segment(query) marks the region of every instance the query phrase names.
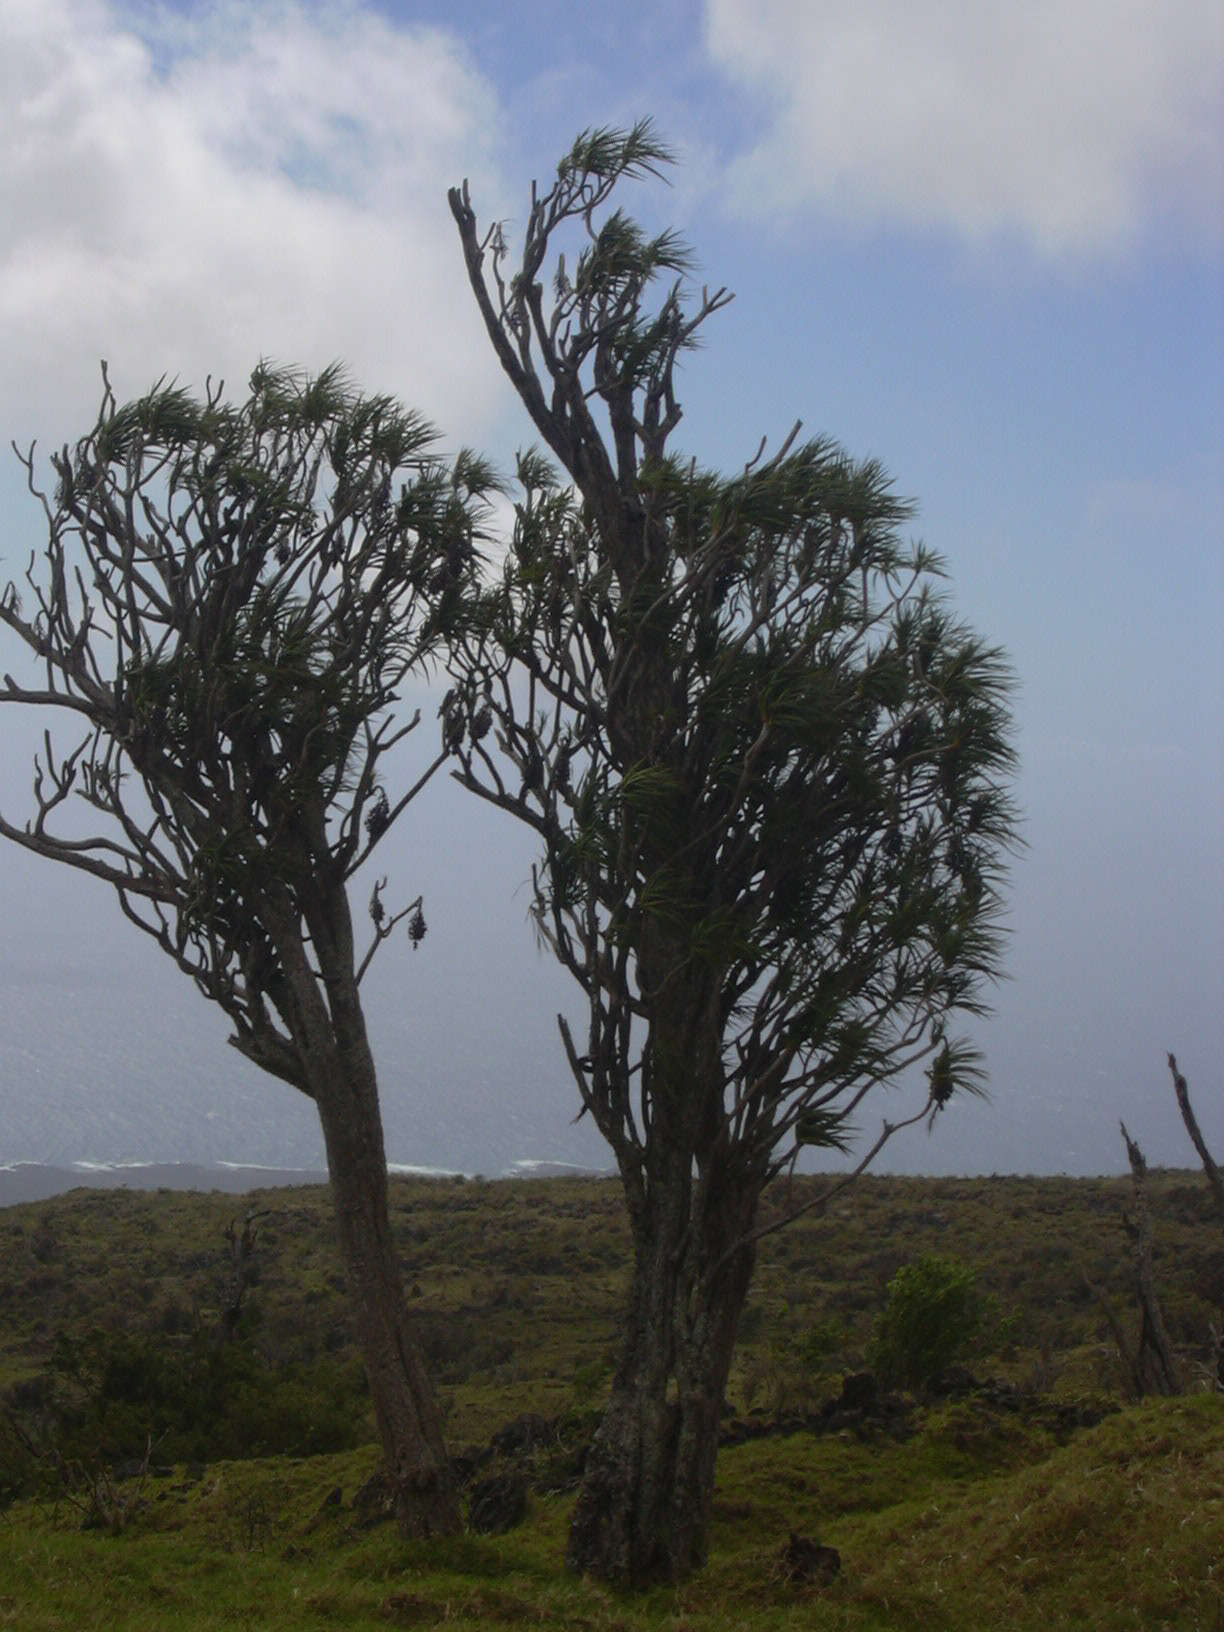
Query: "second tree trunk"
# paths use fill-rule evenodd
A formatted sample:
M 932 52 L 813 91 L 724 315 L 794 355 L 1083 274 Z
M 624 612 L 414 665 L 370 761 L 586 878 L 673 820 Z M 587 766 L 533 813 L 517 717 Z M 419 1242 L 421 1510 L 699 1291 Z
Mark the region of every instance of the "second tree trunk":
M 744 1243 L 756 1211 L 756 1197 L 693 1181 L 683 1156 L 668 1175 L 655 1174 L 649 1201 L 634 1217 L 635 1258 L 623 1350 L 608 1405 L 590 1451 L 570 1531 L 567 1558 L 572 1568 L 624 1586 L 682 1578 L 705 1564 L 721 1415 L 737 1329 L 755 1261 L 754 1247 Z

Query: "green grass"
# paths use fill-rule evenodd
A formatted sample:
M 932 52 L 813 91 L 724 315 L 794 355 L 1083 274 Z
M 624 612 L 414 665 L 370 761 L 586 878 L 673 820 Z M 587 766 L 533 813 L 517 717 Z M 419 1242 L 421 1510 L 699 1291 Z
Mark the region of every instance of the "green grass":
M 690 1629 L 699 1632 L 871 1629 L 1176 1629 L 1217 1632 L 1224 1615 L 1224 1401 L 1205 1395 L 1130 1407 L 1061 1446 L 1017 1430 L 982 1469 L 962 1451 L 950 1456 L 950 1422 L 963 1407 L 933 1413 L 922 1431 L 904 1444 L 880 1447 L 801 1434 L 735 1448 L 720 1460 L 710 1567 L 691 1582 L 629 1598 L 567 1575 L 559 1565 L 569 1498 L 535 1498 L 528 1523 L 507 1536 L 405 1545 L 390 1526 L 356 1529 L 351 1496 L 374 1464 L 370 1454 L 215 1465 L 201 1480 L 151 1479 L 123 1534 L 83 1533 L 65 1505 L 22 1503 L 8 1509 L 0 1530 L 0 1624 L 29 1630 L 159 1629 L 430 1626 Z M 787 1584 L 776 1564 L 790 1530 L 818 1536 L 842 1552 L 843 1573 L 829 1589 Z M 341 1505 L 324 1501 L 339 1486 Z
M 756 1377 L 757 1403 L 772 1409 L 804 1391 L 803 1341 L 818 1322 L 839 1334 L 824 1362 L 827 1380 L 864 1362 L 888 1282 L 901 1266 L 932 1250 L 972 1265 L 981 1288 L 1017 1318 L 1012 1349 L 991 1364 L 1018 1377 L 1039 1365 L 1074 1392 L 1119 1384 L 1108 1330 L 1083 1276 L 1129 1309 L 1129 1251 L 1121 1221 L 1130 1181 L 1041 1179 L 933 1180 L 867 1177 L 824 1218 L 808 1217 L 763 1241 L 731 1393 L 741 1409 L 746 1375 Z M 0 1211 L 0 1387 L 38 1370 L 50 1356 L 57 1332 L 99 1329 L 177 1333 L 214 1316 L 226 1272 L 222 1231 L 250 1205 L 260 1210 L 259 1281 L 249 1300 L 249 1328 L 276 1365 L 352 1357 L 354 1341 L 325 1189 L 262 1191 L 248 1198 L 171 1192 L 87 1191 Z M 614 1352 L 630 1244 L 617 1186 L 606 1181 L 468 1182 L 397 1180 L 392 1185 L 394 1226 L 423 1341 L 462 1437 L 482 1437 L 501 1409 L 489 1389 L 527 1397 L 546 1385 L 555 1396 L 573 1389 L 576 1372 L 599 1372 Z M 1175 1342 L 1200 1345 L 1212 1314 L 1224 1303 L 1224 1251 L 1200 1174 L 1157 1171 L 1149 1180 L 1166 1317 Z M 766 1213 L 783 1214 L 810 1197 L 815 1180 L 777 1185 L 766 1200 Z
M 361 1448 L 333 1454 L 225 1461 L 117 1487 L 128 1506 L 121 1534 L 81 1529 L 82 1513 L 54 1484 L 0 1511 L 0 1629 L 381 1627 L 573 1628 L 575 1632 L 956 1629 L 1148 1628 L 1224 1632 L 1224 1396 L 1126 1405 L 1106 1325 L 1082 1278 L 1104 1287 L 1130 1321 L 1124 1181 L 870 1179 L 832 1214 L 767 1238 L 728 1395 L 734 1410 L 760 1418 L 810 1409 L 864 1360 L 889 1278 L 925 1250 L 966 1261 L 1014 1327 L 1004 1351 L 975 1356 L 973 1369 L 1026 1386 L 1005 1409 L 982 1395 L 912 1409 L 909 1435 L 792 1432 L 725 1449 L 720 1457 L 709 1567 L 688 1584 L 627 1598 L 569 1575 L 561 1565 L 572 1490 L 553 1495 L 559 1463 L 543 1450 L 526 1467 L 538 1482 L 527 1523 L 506 1536 L 406 1545 L 389 1524 L 362 1530 L 352 1499 L 376 1464 L 325 1191 L 266 1191 L 254 1197 L 85 1191 L 0 1213 L 0 1398 L 35 1399 L 61 1334 L 103 1344 L 109 1332 L 181 1347 L 214 1322 L 225 1275 L 223 1229 L 249 1205 L 265 1210 L 244 1338 L 271 1376 L 292 1370 L 306 1399 L 342 1384 Z M 616 1185 L 590 1182 L 395 1182 L 394 1222 L 419 1333 L 438 1381 L 452 1445 L 481 1444 L 516 1415 L 595 1412 L 607 1384 L 625 1282 L 628 1238 Z M 1168 1321 L 1191 1371 L 1212 1312 L 1224 1304 L 1224 1254 L 1199 1175 L 1153 1173 L 1151 1199 Z M 829 1589 L 788 1584 L 777 1560 L 792 1530 L 839 1548 L 843 1572 Z M 778 1214 L 812 1193 L 801 1179 L 767 1198 Z

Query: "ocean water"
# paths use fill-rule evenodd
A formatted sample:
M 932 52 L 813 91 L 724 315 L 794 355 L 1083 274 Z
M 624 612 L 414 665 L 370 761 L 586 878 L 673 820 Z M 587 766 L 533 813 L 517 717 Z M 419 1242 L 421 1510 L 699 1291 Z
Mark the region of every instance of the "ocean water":
M 222 1164 L 319 1172 L 326 1164 L 317 1113 L 307 1098 L 255 1068 L 227 1043 L 229 1023 L 155 946 L 123 920 L 110 896 L 63 869 L 46 866 L 35 877 L 40 889 L 14 887 L 12 872 L 0 869 L 0 908 L 11 931 L 0 949 L 0 1164 L 33 1163 L 71 1169 L 74 1164 Z M 524 1160 L 606 1168 L 607 1151 L 587 1120 L 575 1125 L 576 1097 L 556 1032 L 557 999 L 571 996 L 552 964 L 532 955 L 502 961 L 495 977 L 474 982 L 470 957 L 476 930 L 463 927 L 458 906 L 441 910 L 419 955 L 404 944 L 386 948 L 363 989 L 379 1077 L 388 1160 L 412 1169 L 500 1175 Z
M 68 870 L 46 866 L 36 892 L 12 890 L 10 873 L 0 869 L 0 915 L 9 931 L 0 948 L 0 1166 L 29 1163 L 86 1173 L 73 1164 L 178 1164 L 320 1172 L 326 1164 L 315 1108 L 305 1097 L 255 1069 L 227 1044 L 228 1022 L 159 951 L 123 921 L 105 891 L 91 896 Z M 388 1160 L 409 1168 L 497 1176 L 534 1162 L 602 1172 L 611 1167 L 610 1152 L 579 1108 L 557 1035 L 555 1015 L 564 1008 L 582 1033 L 571 984 L 523 933 L 494 961 L 482 937 L 487 894 L 476 888 L 435 909 L 423 951 L 393 945 L 371 970 L 366 1009 L 378 1067 Z M 1103 1057 L 1093 1034 L 1079 1024 L 1044 1030 L 1005 1014 L 985 1032 L 991 1100 L 955 1102 L 932 1133 L 912 1128 L 887 1148 L 878 1170 L 938 1174 L 1119 1172 L 1126 1167 L 1117 1121 L 1122 1116 L 1152 1165 L 1197 1165 L 1176 1111 L 1161 1050 L 1143 1047 L 1123 1032 Z M 1194 1028 L 1170 1024 L 1209 1146 L 1224 1150 L 1224 1102 L 1207 1091 L 1217 1052 L 1179 1044 Z M 899 1121 L 905 1099 L 883 1092 L 869 1096 L 856 1119 L 861 1139 L 873 1141 L 884 1117 Z M 524 897 L 513 905 L 514 929 L 523 931 Z
M 182 1163 L 108 1163 L 84 1160 L 64 1166 L 22 1162 L 0 1165 L 0 1207 L 41 1200 L 79 1188 L 102 1189 L 124 1188 L 141 1190 L 164 1189 L 218 1191 L 241 1195 L 252 1190 L 326 1183 L 328 1174 L 324 1170 L 258 1166 L 226 1162 L 209 1165 Z M 605 1177 L 580 1166 L 525 1159 L 513 1163 L 500 1178 Z M 391 1163 L 389 1169 L 393 1176 L 451 1179 L 472 1177 L 450 1170 Z

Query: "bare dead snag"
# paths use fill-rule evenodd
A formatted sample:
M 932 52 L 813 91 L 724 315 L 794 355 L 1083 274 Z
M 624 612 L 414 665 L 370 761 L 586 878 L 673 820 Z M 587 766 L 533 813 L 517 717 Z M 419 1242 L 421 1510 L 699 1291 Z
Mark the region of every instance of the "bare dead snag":
M 257 1220 L 269 1216 L 269 1210 L 248 1209 L 240 1232 L 236 1229 L 234 1219 L 229 1222 L 224 1233 L 230 1268 L 218 1330 L 218 1340 L 222 1345 L 231 1341 L 237 1332 L 244 1297 L 253 1280 L 253 1272 L 258 1233 Z
M 1131 1366 L 1138 1395 L 1157 1394 L 1169 1396 L 1183 1393 L 1183 1384 L 1164 1322 L 1156 1289 L 1153 1265 L 1152 1236 L 1146 1189 L 1146 1163 L 1140 1148 L 1130 1137 L 1123 1122 L 1121 1128 L 1131 1169 L 1135 1201 L 1134 1213 L 1123 1217 L 1124 1226 L 1132 1242 L 1136 1289 L 1140 1307 L 1141 1322 L 1137 1348 L 1132 1359 L 1124 1352 L 1124 1359 Z
M 1207 1146 L 1200 1129 L 1191 1104 L 1187 1081 L 1178 1069 L 1175 1055 L 1170 1052 L 1167 1057 L 1178 1105 L 1185 1127 L 1199 1157 L 1212 1192 L 1222 1225 L 1224 1225 L 1224 1179 Z
M 1144 1379 L 1138 1348 L 1131 1341 L 1108 1294 L 1090 1278 L 1085 1270 L 1080 1266 L 1082 1284 L 1099 1308 L 1108 1326 L 1124 1370 L 1127 1395 L 1134 1399 L 1142 1398 L 1145 1392 Z
M 1224 1180 L 1205 1142 L 1191 1104 L 1187 1081 L 1178 1068 L 1175 1055 L 1170 1052 L 1167 1057 L 1180 1113 L 1188 1134 L 1198 1154 L 1214 1198 L 1220 1221 L 1224 1226 Z M 1224 1322 L 1211 1321 L 1208 1325 L 1209 1342 L 1207 1376 L 1213 1389 L 1224 1390 Z

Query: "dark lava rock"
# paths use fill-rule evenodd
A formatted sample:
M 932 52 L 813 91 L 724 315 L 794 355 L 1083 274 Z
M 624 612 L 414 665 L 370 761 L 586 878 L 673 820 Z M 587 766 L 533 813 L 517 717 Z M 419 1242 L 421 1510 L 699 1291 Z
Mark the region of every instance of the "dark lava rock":
M 468 1445 L 453 1449 L 450 1454 L 450 1465 L 452 1476 L 457 1486 L 461 1488 L 469 1484 L 481 1467 L 489 1461 L 493 1454 L 491 1447 Z
M 830 1586 L 840 1572 L 841 1560 L 839 1551 L 792 1532 L 778 1559 L 784 1578 L 793 1583 L 812 1584 L 825 1587 Z
M 379 1469 L 356 1491 L 353 1501 L 353 1509 L 357 1529 L 367 1529 L 395 1518 L 395 1501 L 391 1481 L 383 1470 Z
M 520 1416 L 493 1435 L 490 1444 L 495 1452 L 509 1455 L 530 1450 L 538 1445 L 551 1443 L 556 1437 L 557 1427 L 555 1420 L 531 1413 Z
M 880 1388 L 876 1377 L 869 1372 L 846 1375 L 843 1380 L 841 1394 L 836 1404 L 836 1408 L 841 1411 L 854 1411 L 873 1412 L 878 1405 L 880 1398 Z
M 936 1398 L 959 1399 L 979 1390 L 981 1386 L 972 1373 L 962 1365 L 953 1365 L 944 1369 L 929 1385 L 929 1394 Z
M 527 1481 L 517 1474 L 501 1474 L 477 1481 L 472 1487 L 469 1500 L 469 1524 L 472 1530 L 482 1534 L 503 1534 L 523 1522 L 527 1513 Z

